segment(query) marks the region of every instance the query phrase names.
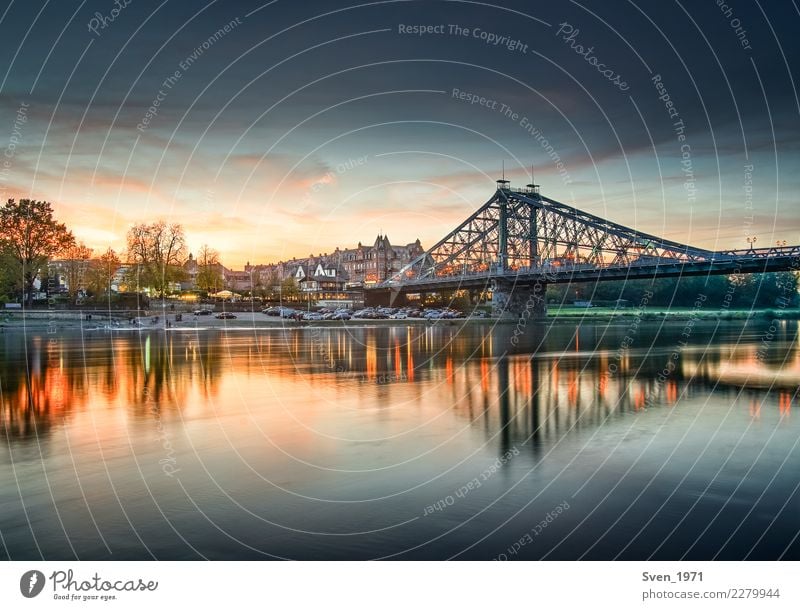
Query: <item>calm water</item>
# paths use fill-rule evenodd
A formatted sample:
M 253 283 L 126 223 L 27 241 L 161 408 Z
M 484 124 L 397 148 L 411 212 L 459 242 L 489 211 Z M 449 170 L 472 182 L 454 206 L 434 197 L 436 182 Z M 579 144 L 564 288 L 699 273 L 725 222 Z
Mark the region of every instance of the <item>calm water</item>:
M 0 556 L 15 559 L 497 558 L 600 559 L 800 558 L 800 414 L 797 410 L 800 357 L 797 322 L 780 322 L 773 340 L 762 343 L 769 324 L 695 323 L 684 347 L 679 344 L 686 322 L 642 323 L 637 329 L 630 322 L 530 327 L 519 346 L 511 346 L 512 326 L 385 327 L 224 332 L 1 334 L 0 393 Z

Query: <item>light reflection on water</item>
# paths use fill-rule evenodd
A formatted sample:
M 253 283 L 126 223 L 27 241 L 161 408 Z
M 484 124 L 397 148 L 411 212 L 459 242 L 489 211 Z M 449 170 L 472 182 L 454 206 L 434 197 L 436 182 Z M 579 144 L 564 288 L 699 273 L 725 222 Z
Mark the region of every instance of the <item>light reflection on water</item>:
M 775 339 L 763 343 L 768 324 L 696 322 L 685 347 L 678 342 L 685 323 L 642 323 L 635 333 L 624 323 L 531 326 L 518 347 L 511 347 L 511 326 L 457 325 L 282 329 L 254 332 L 144 332 L 1 336 L 0 527 L 3 554 L 14 559 L 125 558 L 492 558 L 504 554 L 562 501 L 570 505 L 513 556 L 519 558 L 768 558 L 800 556 L 796 535 L 800 526 L 796 401 L 800 372 L 797 322 L 779 322 Z

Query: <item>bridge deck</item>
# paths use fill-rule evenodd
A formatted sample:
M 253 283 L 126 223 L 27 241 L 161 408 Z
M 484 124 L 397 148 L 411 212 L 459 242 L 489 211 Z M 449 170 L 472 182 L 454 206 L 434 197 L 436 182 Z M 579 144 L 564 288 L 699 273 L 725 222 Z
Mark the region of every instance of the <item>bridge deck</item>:
M 403 282 L 387 282 L 366 290 L 387 290 L 407 292 L 477 288 L 495 281 L 518 285 L 628 280 L 706 275 L 795 271 L 800 270 L 800 247 L 764 249 L 760 251 L 737 251 L 721 252 L 719 257 L 700 262 L 679 262 L 669 261 L 652 264 L 635 264 L 627 266 L 602 267 L 589 265 L 581 265 L 509 270 L 491 270 L 487 272 L 437 276 Z

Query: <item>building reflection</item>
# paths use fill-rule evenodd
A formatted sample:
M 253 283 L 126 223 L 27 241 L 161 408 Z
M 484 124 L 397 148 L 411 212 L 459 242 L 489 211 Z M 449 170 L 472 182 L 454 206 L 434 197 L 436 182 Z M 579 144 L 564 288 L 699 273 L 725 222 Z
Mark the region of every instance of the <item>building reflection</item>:
M 609 419 L 655 407 L 672 408 L 685 398 L 712 391 L 735 400 L 746 387 L 743 405 L 755 419 L 770 399 L 786 418 L 796 402 L 800 368 L 796 323 L 783 322 L 780 335 L 765 348 L 757 340 L 741 341 L 741 327 L 732 327 L 729 336 L 713 325 L 698 327 L 675 358 L 677 330 L 655 326 L 647 335 L 643 324 L 638 337 L 622 350 L 628 328 L 619 325 L 543 326 L 528 328 L 518 345 L 512 345 L 513 326 L 466 325 L 305 328 L 226 334 L 219 332 L 184 333 L 144 332 L 61 335 L 56 338 L 10 333 L 1 336 L 4 356 L 0 366 L 0 434 L 17 441 L 44 436 L 62 421 L 99 404 L 145 416 L 155 407 L 161 412 L 180 411 L 191 401 L 217 399 L 222 378 L 237 373 L 256 380 L 280 378 L 311 385 L 317 390 L 362 391 L 365 385 L 381 386 L 379 398 L 388 405 L 414 385 L 417 399 L 436 409 L 451 411 L 498 445 L 500 453 L 525 443 L 535 452 L 548 442 L 572 431 L 599 426 Z

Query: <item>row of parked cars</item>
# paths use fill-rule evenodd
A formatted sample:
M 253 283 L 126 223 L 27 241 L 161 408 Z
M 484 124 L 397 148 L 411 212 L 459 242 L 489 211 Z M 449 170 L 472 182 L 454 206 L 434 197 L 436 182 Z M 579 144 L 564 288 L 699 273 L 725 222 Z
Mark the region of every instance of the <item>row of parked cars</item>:
M 432 308 L 423 310 L 416 307 L 395 308 L 385 307 L 377 308 L 365 308 L 355 312 L 352 318 L 369 319 L 406 319 L 410 318 L 419 319 L 453 319 L 465 317 L 463 313 L 457 310 L 449 308 L 436 309 Z
M 321 320 L 347 320 L 351 319 L 351 315 L 348 309 L 331 309 L 325 308 L 312 312 L 301 310 L 296 310 L 291 308 L 279 306 L 262 309 L 262 313 L 271 316 L 280 317 L 285 319 L 306 320 L 310 321 Z
M 322 320 L 378 319 L 392 319 L 396 320 L 409 319 L 426 319 L 431 320 L 464 318 L 465 314 L 457 310 L 449 308 L 437 308 L 421 309 L 417 307 L 392 308 L 390 307 L 364 308 L 354 312 L 350 310 L 341 308 L 337 309 L 322 308 L 312 312 L 281 306 L 263 308 L 262 313 L 271 316 L 287 319 L 313 321 Z M 236 319 L 236 315 L 229 312 L 219 312 L 214 317 L 221 319 Z M 195 316 L 215 315 L 211 309 L 198 309 L 193 312 Z M 484 317 L 483 315 L 473 314 L 473 316 Z

